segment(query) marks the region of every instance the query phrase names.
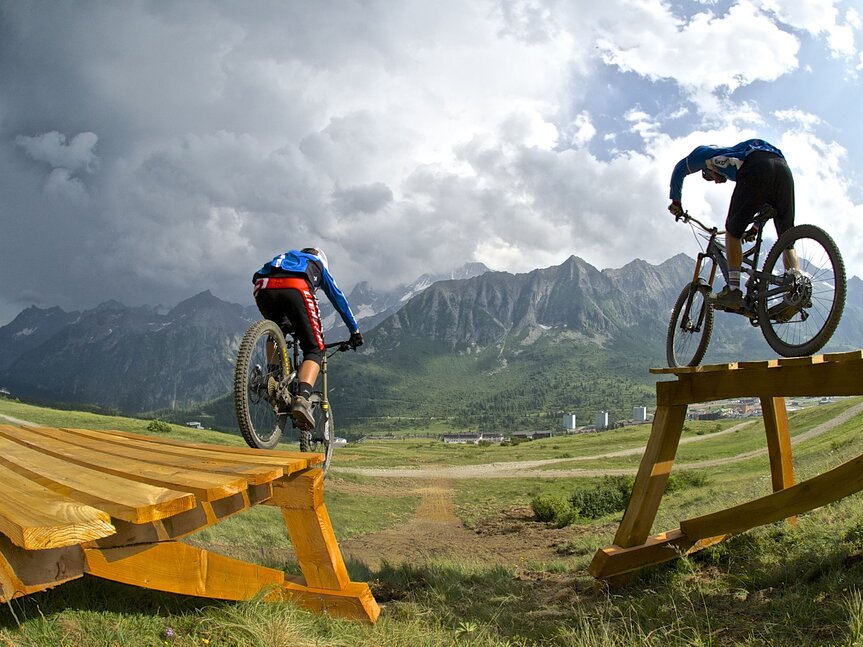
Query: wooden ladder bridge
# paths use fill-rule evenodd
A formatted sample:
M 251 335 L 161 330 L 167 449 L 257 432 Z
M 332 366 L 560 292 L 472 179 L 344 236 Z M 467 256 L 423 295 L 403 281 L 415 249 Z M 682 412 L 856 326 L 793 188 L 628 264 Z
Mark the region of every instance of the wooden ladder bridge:
M 367 584 L 350 581 L 323 499 L 323 472 L 314 466 L 322 461 L 322 455 L 191 443 L 115 431 L 0 425 L 0 602 L 47 589 L 87 574 L 155 590 L 226 600 L 245 600 L 264 590 L 268 599 L 291 599 L 306 609 L 375 622 L 380 611 Z M 292 577 L 279 570 L 223 556 L 185 543 L 181 539 L 260 503 L 279 506 L 303 576 Z
M 793 521 L 796 515 L 817 508 L 863 489 L 863 455 L 801 483 L 795 483 L 788 418 L 785 397 L 819 397 L 863 395 L 863 349 L 854 352 L 826 354 L 804 357 L 689 367 L 650 369 L 654 374 L 674 374 L 677 380 L 656 383 L 657 407 L 650 435 L 626 510 L 611 545 L 598 550 L 589 567 L 590 574 L 599 579 L 608 579 L 679 557 L 719 542 L 734 534 L 762 525 L 785 519 Z M 765 429 L 773 493 L 728 509 L 681 521 L 678 529 L 650 535 L 675 458 L 689 404 L 756 396 L 760 400 Z

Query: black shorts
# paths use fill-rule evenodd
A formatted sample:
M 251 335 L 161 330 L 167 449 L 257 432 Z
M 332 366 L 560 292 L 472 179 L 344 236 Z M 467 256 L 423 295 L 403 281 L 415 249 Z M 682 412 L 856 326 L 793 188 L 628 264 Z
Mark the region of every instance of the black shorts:
M 756 151 L 748 155 L 738 171 L 734 190 L 729 207 L 725 228 L 734 237 L 741 238 L 748 226 L 752 224 L 756 213 L 767 203 L 773 206 L 777 211 L 774 222 L 778 236 L 794 226 L 795 216 L 794 182 L 791 171 L 782 157 L 766 151 Z
M 320 315 L 316 298 L 308 286 L 304 289 L 289 288 L 261 289 L 256 290 L 254 297 L 259 310 L 264 317 L 276 323 L 288 335 L 292 329 L 298 338 L 304 359 L 320 364 L 324 349 L 324 339 Z

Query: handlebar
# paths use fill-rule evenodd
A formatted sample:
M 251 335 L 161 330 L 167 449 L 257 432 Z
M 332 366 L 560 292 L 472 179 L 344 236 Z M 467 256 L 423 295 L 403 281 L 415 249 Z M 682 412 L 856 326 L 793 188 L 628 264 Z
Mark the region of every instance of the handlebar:
M 685 212 L 681 215 L 675 216 L 675 221 L 682 221 L 687 224 L 694 223 L 705 232 L 714 235 L 724 234 L 725 230 L 720 230 L 716 227 L 709 227 L 696 218 L 688 214 L 688 212 Z
M 336 352 L 344 352 L 350 350 L 356 350 L 356 348 L 351 345 L 350 341 L 346 340 L 325 344 L 324 347 L 326 349 L 336 349 Z
M 344 352 L 350 350 L 356 350 L 355 346 L 352 346 L 349 340 L 345 340 L 341 341 L 324 344 L 324 350 L 335 349 L 335 352 Z M 290 339 L 286 339 L 286 345 L 290 348 L 295 345 L 299 345 L 296 333 L 291 332 L 290 335 Z

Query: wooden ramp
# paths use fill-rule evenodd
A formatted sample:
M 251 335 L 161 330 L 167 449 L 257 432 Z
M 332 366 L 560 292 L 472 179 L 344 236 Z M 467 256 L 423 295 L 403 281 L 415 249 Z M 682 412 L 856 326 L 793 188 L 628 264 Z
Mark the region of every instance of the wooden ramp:
M 246 600 L 264 589 L 270 599 L 288 598 L 309 609 L 342 617 L 376 621 L 380 610 L 366 583 L 350 582 L 323 500 L 323 472 L 314 466 L 324 459 L 320 454 L 255 450 L 250 448 L 188 443 L 115 431 L 0 425 L 0 602 L 43 590 L 87 574 L 156 590 L 226 600 Z M 229 558 L 184 543 L 179 540 L 259 503 L 279 506 L 303 577 L 288 577 L 281 571 Z
M 610 578 L 669 560 L 719 542 L 731 535 L 751 528 L 784 519 L 795 522 L 795 515 L 811 510 L 863 489 L 863 455 L 814 478 L 795 484 L 785 397 L 817 397 L 863 395 L 863 351 L 859 351 L 794 358 L 690 367 L 650 369 L 652 373 L 676 375 L 675 381 L 657 383 L 657 409 L 649 439 L 635 481 L 630 499 L 612 545 L 599 549 L 589 567 L 590 573 L 599 579 Z M 689 404 L 754 396 L 760 399 L 765 427 L 773 490 L 772 494 L 729 509 L 681 521 L 679 529 L 650 536 L 650 532 L 672 468 Z

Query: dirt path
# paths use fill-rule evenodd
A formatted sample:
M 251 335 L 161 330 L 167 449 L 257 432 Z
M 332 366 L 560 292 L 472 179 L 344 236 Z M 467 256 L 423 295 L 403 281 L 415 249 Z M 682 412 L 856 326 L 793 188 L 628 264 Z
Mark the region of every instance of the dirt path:
M 394 564 L 406 563 L 420 565 L 436 558 L 490 564 L 527 567 L 530 562 L 547 561 L 556 557 L 558 548 L 585 531 L 575 527 L 557 529 L 535 521 L 531 509 L 525 506 L 515 507 L 480 521 L 472 528 L 467 527 L 454 515 L 453 484 L 447 480 L 423 481 L 422 486 L 415 490 L 422 498 L 413 516 L 399 525 L 374 533 L 340 541 L 341 550 L 347 560 L 360 561 L 373 568 L 380 568 L 385 561 Z
M 350 473 L 383 478 L 437 479 L 544 478 L 577 477 L 594 477 L 606 475 L 630 475 L 634 472 L 633 468 L 608 469 L 565 469 L 543 470 L 538 468 L 558 463 L 636 455 L 641 455 L 644 451 L 643 446 L 624 450 L 583 457 L 488 463 L 489 464 L 454 466 L 439 466 L 424 468 L 414 468 L 400 467 L 390 468 L 332 467 L 333 473 Z M 863 412 L 863 402 L 848 409 L 834 418 L 792 438 L 791 443 L 795 445 L 823 434 Z M 690 463 L 675 463 L 675 470 L 712 467 L 750 459 L 768 453 L 765 447 L 733 456 Z M 732 433 L 756 423 L 746 422 L 712 434 L 681 439 L 680 445 L 695 443 Z

